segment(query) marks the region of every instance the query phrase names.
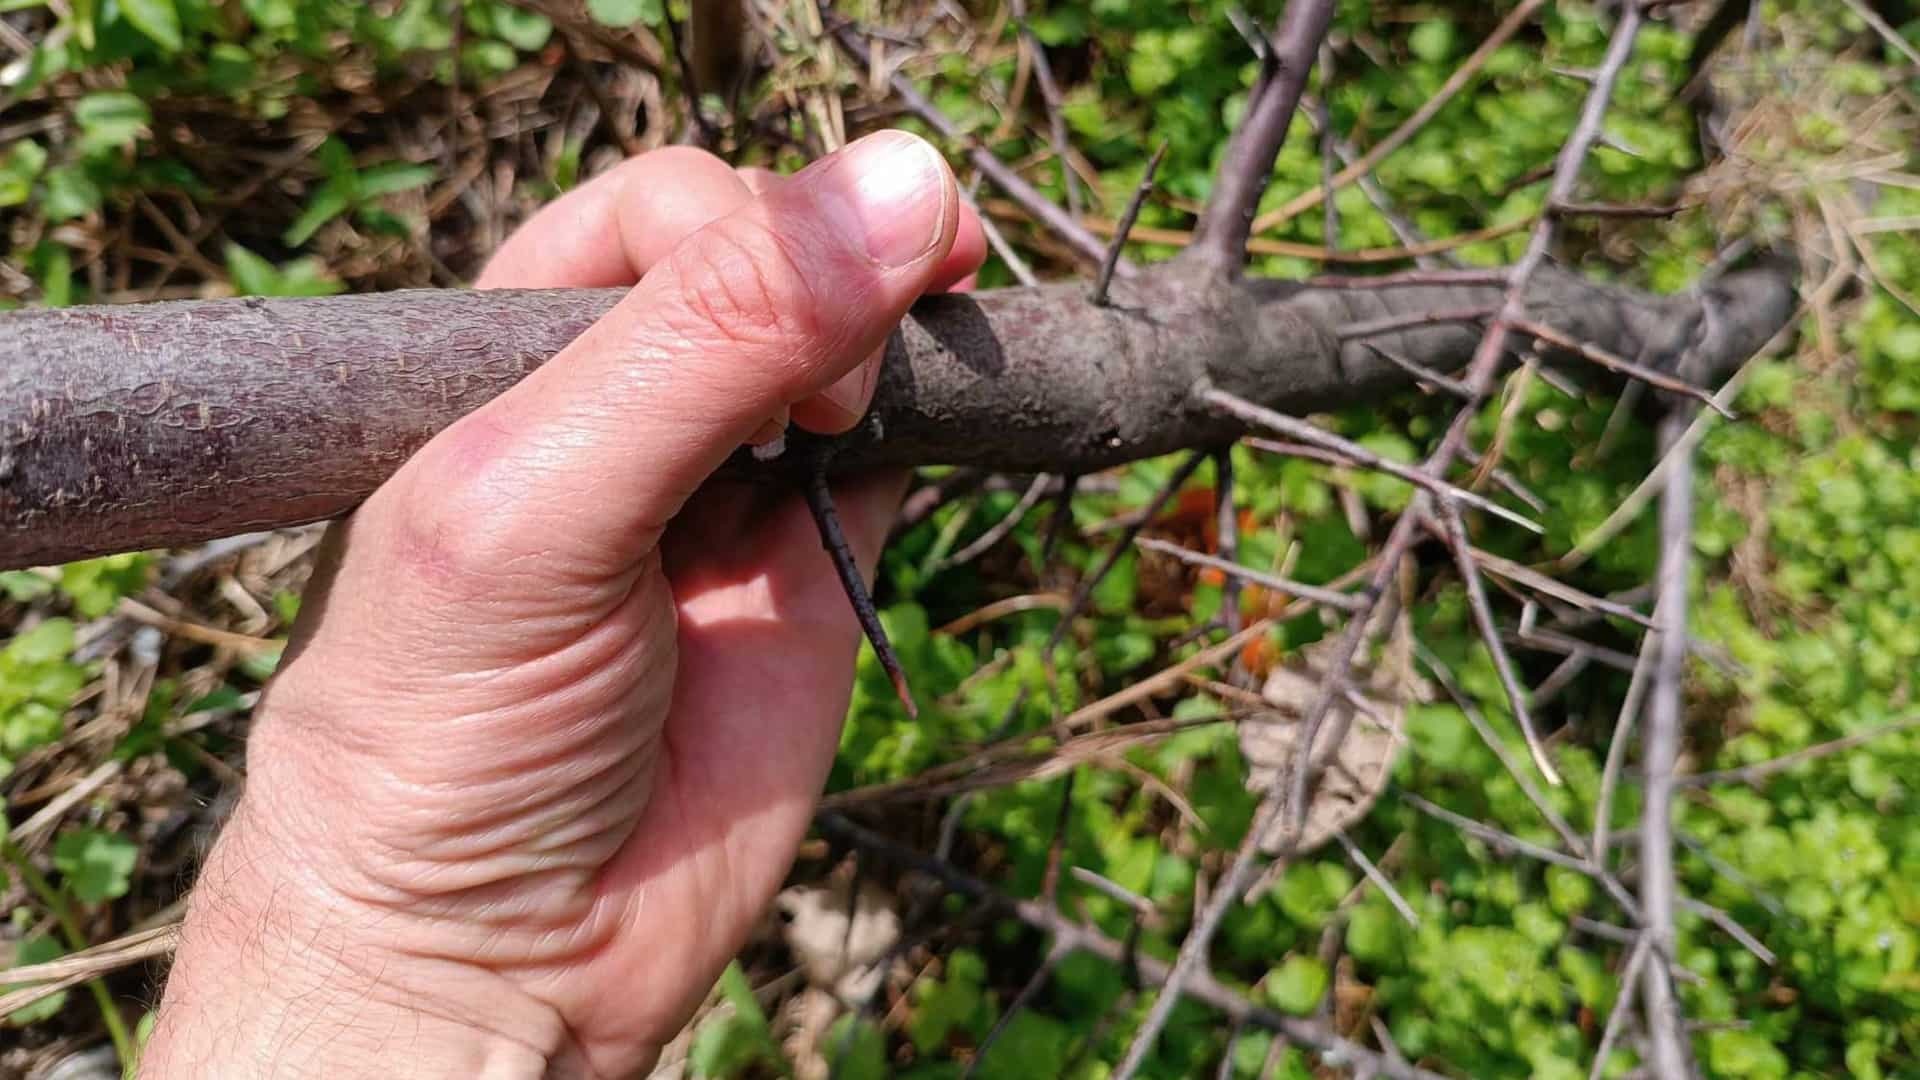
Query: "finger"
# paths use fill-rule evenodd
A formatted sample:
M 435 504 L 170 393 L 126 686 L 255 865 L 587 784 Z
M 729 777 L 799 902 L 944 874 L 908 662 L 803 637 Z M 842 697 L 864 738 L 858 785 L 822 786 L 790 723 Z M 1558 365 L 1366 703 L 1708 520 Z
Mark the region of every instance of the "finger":
M 959 208 L 959 218 L 953 247 L 936 272 L 928 291 L 932 293 L 966 291 L 961 287 L 984 263 L 988 248 L 983 227 L 976 210 L 971 204 L 963 201 Z M 765 168 L 747 166 L 735 170 L 739 178 L 755 195 L 763 194 L 786 178 Z
M 551 202 L 511 236 L 493 256 L 475 285 L 480 288 L 631 287 L 693 231 L 751 201 L 752 191 L 727 163 L 707 152 L 689 147 L 667 147 L 630 159 Z
M 949 255 L 958 226 L 958 191 L 945 164 L 926 142 L 902 133 L 880 133 L 821 161 L 676 246 L 617 307 L 546 366 L 433 440 L 379 496 L 399 507 L 394 526 L 406 532 L 393 549 L 415 552 L 435 576 L 486 589 L 489 578 L 509 576 L 520 585 L 597 584 L 636 565 L 690 493 L 775 411 L 823 390 L 878 347 Z
M 792 422 L 808 430 L 825 434 L 833 434 L 849 430 L 866 414 L 877 382 L 884 348 L 821 394 L 796 404 L 792 412 Z M 970 288 L 974 274 L 984 262 L 987 247 L 983 228 L 974 209 L 961 202 L 953 247 L 937 269 L 927 290 L 931 293 L 961 291 Z M 750 186 L 757 182 L 766 184 L 766 178 L 744 178 Z

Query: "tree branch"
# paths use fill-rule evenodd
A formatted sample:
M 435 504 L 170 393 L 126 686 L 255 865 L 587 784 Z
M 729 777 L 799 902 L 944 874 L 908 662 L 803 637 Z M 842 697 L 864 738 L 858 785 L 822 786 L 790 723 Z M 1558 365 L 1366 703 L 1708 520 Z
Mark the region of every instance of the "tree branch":
M 128 550 L 193 544 L 223 536 L 335 517 L 353 508 L 434 434 L 512 385 L 571 342 L 624 295 L 620 290 L 484 291 L 427 290 L 315 299 L 192 301 L 0 314 L 0 567 L 39 565 Z M 1016 473 L 1090 473 L 1135 459 L 1232 442 L 1247 427 L 1195 397 L 1208 384 L 1271 409 L 1304 414 L 1385 395 L 1414 381 L 1370 345 L 1450 368 L 1475 349 L 1478 332 L 1466 325 L 1417 325 L 1361 342 L 1340 343 L 1338 327 L 1399 312 L 1486 305 L 1502 291 L 1486 285 L 1417 285 L 1345 290 L 1249 279 L 1232 285 L 1171 265 L 1114 285 L 1109 306 L 1093 306 L 1079 282 L 923 299 L 890 342 L 872 409 L 863 425 L 830 440 L 795 434 L 784 456 L 762 463 L 743 451 L 725 472 L 797 481 L 817 451 L 830 450 L 835 471 L 945 463 Z M 1543 270 L 1525 296 L 1527 311 L 1573 337 L 1701 381 L 1739 366 L 1792 312 L 1792 279 L 1776 267 L 1730 275 L 1697 296 L 1656 297 Z M 1583 361 L 1550 354 L 1545 361 L 1604 378 Z M 1710 304 L 1719 332 L 1696 342 Z
M 1327 34 L 1334 8 L 1334 0 L 1291 0 L 1280 18 L 1272 46 L 1264 60 L 1262 79 L 1252 92 L 1248 112 L 1229 141 L 1209 202 L 1196 228 L 1194 242 L 1185 255 L 1223 276 L 1237 276 L 1245 261 L 1253 219 L 1268 183 L 1321 45 Z
M 1687 651 L 1686 634 L 1692 541 L 1692 460 L 1690 452 L 1678 457 L 1661 502 L 1661 549 L 1656 610 L 1660 626 L 1643 744 L 1644 798 L 1640 836 L 1640 890 L 1644 929 L 1654 953 L 1663 963 L 1650 966 L 1642 977 L 1650 1062 L 1655 1076 L 1680 1078 L 1692 1076 L 1679 1003 L 1664 968 L 1675 956 L 1675 908 L 1678 894 L 1672 851 L 1673 775 L 1680 748 L 1682 678 Z M 1662 443 L 1672 447 L 1681 437 L 1689 417 L 1676 412 L 1662 420 Z

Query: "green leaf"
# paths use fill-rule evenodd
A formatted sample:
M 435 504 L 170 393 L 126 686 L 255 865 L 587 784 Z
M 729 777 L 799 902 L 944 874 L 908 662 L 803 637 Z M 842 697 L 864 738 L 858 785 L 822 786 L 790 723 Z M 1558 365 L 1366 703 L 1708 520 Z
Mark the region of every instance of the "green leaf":
M 39 574 L 29 571 L 0 571 L 0 590 L 15 602 L 26 603 L 44 596 L 53 591 L 54 584 Z
M 325 225 L 351 208 L 352 200 L 349 186 L 337 181 L 329 181 L 320 187 L 303 211 L 283 234 L 282 240 L 289 247 L 299 247 L 305 244 Z
M 34 140 L 21 140 L 0 156 L 0 208 L 22 205 L 31 197 L 34 183 L 44 169 L 48 156 L 47 150 Z
M 277 269 L 266 259 L 235 243 L 228 243 L 223 254 L 227 270 L 237 293 L 244 296 L 267 296 L 276 295 L 279 278 Z
M 103 91 L 90 94 L 80 99 L 74 106 L 73 116 L 80 129 L 80 148 L 89 155 L 131 147 L 146 130 L 152 119 L 151 112 L 145 101 L 131 93 L 123 91 Z
M 1299 954 L 1287 956 L 1280 967 L 1269 973 L 1263 986 L 1268 1000 L 1275 1008 L 1293 1015 L 1309 1015 L 1316 1009 L 1328 989 L 1330 978 L 1327 970 L 1316 958 Z
M 523 51 L 532 52 L 543 49 L 551 38 L 553 27 L 551 20 L 535 12 L 523 10 L 508 4 L 496 4 L 492 9 L 493 32 L 504 41 Z
M 1451 55 L 1457 35 L 1455 24 L 1445 20 L 1431 20 L 1420 24 L 1408 37 L 1409 48 L 1419 59 L 1431 63 L 1443 62 Z
M 212 46 L 207 55 L 207 79 L 210 86 L 219 92 L 231 95 L 238 95 L 250 88 L 255 80 L 256 65 L 253 55 L 243 46 L 224 42 Z
M 127 21 L 167 53 L 179 52 L 183 43 L 181 22 L 174 0 L 119 0 L 120 13 Z
M 665 14 L 663 0 L 586 0 L 590 15 L 597 21 L 607 26 L 624 27 L 639 23 L 655 28 L 663 23 Z
M 728 1077 L 740 1075 L 757 1065 L 778 1065 L 780 1056 L 766 1017 L 736 960 L 724 970 L 718 985 L 728 1008 L 701 1025 L 688 1052 L 688 1059 L 696 1077 Z
M 60 589 L 70 598 L 76 612 L 87 618 L 97 618 L 113 610 L 121 598 L 138 591 L 146 586 L 152 559 L 144 553 L 131 553 L 104 557 L 70 564 L 61 568 Z
M 833 1049 L 833 1076 L 847 1080 L 883 1080 L 890 1076 L 886 1054 L 886 1039 L 880 1029 L 859 1015 L 850 1013 L 841 1016 L 830 1028 L 825 1045 Z
M 437 174 L 433 166 L 396 161 L 372 165 L 359 173 L 358 195 L 360 199 L 368 200 L 421 187 L 431 182 Z
M 229 244 L 224 251 L 225 264 L 238 295 L 285 297 L 307 297 L 333 295 L 345 290 L 344 283 L 331 276 L 322 260 L 309 257 L 295 260 L 277 268 L 264 258 L 237 244 Z
M 56 938 L 48 935 L 34 935 L 21 941 L 15 952 L 14 962 L 16 967 L 26 967 L 49 962 L 59 958 L 66 953 Z M 63 990 L 39 1001 L 11 1012 L 3 1018 L 6 1022 L 21 1026 L 43 1022 L 52 1019 L 64 1008 L 68 992 Z M 0 981 L 0 994 L 16 988 Z
M 45 620 L 14 638 L 0 655 L 9 666 L 9 672 L 19 667 L 63 661 L 73 649 L 76 638 L 75 626 L 71 620 L 56 618 Z
M 124 896 L 130 887 L 132 871 L 138 859 L 138 847 L 133 841 L 116 834 L 94 829 L 79 829 L 63 834 L 56 843 L 53 856 L 54 867 L 63 875 L 66 886 L 77 899 L 90 904 L 99 903 Z
M 99 187 L 79 164 L 71 164 L 54 169 L 46 175 L 46 195 L 42 206 L 49 223 L 59 223 L 83 217 L 100 210 L 104 197 Z

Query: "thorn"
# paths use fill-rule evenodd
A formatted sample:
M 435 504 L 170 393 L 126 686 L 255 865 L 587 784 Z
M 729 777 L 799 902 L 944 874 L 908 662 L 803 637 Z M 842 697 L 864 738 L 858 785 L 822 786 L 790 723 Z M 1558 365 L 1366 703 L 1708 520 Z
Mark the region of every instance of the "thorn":
M 1053 512 L 1049 519 L 1043 541 L 1040 559 L 1042 566 L 1049 564 L 1071 521 L 1072 504 L 1080 479 L 1079 474 L 1068 474 L 1062 477 L 1062 486 L 1056 495 Z
M 918 713 L 906 676 L 886 634 L 873 600 L 844 533 L 834 505 L 823 460 L 817 463 L 809 475 L 805 490 L 807 504 L 820 534 L 823 546 L 828 553 L 861 627 L 909 716 L 917 719 Z
M 1140 183 L 1119 221 L 1104 256 L 1092 294 L 1092 303 L 1097 306 L 1106 306 L 1108 289 L 1130 232 L 1136 221 L 1146 199 L 1153 189 L 1155 176 L 1169 145 L 1164 139 L 1148 162 Z

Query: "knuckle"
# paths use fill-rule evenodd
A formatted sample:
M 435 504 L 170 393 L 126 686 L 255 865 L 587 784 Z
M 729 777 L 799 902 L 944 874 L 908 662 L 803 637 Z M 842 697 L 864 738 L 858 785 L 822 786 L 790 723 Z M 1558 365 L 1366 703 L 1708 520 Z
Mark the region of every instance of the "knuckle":
M 678 303 L 665 314 L 673 331 L 692 342 L 754 347 L 792 348 L 819 341 L 830 330 L 822 318 L 822 305 L 803 262 L 777 231 L 737 219 L 725 219 L 714 224 L 673 253 L 673 270 L 679 289 Z

